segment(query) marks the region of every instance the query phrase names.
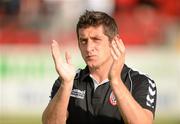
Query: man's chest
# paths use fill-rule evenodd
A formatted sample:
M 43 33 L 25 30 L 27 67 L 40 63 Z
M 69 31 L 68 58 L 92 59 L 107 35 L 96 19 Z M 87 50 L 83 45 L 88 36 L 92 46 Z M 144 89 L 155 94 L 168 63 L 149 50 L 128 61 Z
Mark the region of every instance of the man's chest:
M 69 104 L 68 109 L 70 117 L 71 118 L 74 120 L 76 118 L 80 118 L 83 123 L 85 123 L 85 121 L 92 121 L 96 120 L 97 122 L 97 118 L 101 124 L 103 122 L 101 120 L 105 120 L 107 119 L 109 120 L 105 122 L 111 123 L 109 122 L 119 122 L 121 119 L 120 113 L 117 106 L 117 102 L 115 97 L 110 87 L 109 83 L 106 83 L 97 87 L 95 91 L 94 88 L 94 87 L 92 82 L 88 82 L 81 84 L 81 85 L 77 83 L 74 86 L 72 90 Z M 103 118 L 101 119 L 99 120 L 99 118 Z

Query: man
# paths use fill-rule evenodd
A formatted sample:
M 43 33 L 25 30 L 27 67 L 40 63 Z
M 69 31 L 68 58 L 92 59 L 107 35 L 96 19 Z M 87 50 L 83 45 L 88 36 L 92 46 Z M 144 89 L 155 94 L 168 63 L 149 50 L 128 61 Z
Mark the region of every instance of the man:
M 156 102 L 156 90 L 155 83 L 149 78 L 144 75 L 134 71 L 125 65 L 125 48 L 123 43 L 118 34 L 118 29 L 114 19 L 105 13 L 94 11 L 86 11 L 84 15 L 81 16 L 77 25 L 77 35 L 79 48 L 82 56 L 87 65 L 87 68 L 75 72 L 75 68 L 71 62 L 71 57 L 67 51 L 65 55 L 67 62 L 63 62 L 60 57 L 60 52 L 57 41 L 53 41 L 52 46 L 52 54 L 59 77 L 53 86 L 51 94 L 51 100 L 44 112 L 42 118 L 43 124 L 117 124 L 122 124 L 126 123 L 131 124 L 152 124 L 155 112 Z

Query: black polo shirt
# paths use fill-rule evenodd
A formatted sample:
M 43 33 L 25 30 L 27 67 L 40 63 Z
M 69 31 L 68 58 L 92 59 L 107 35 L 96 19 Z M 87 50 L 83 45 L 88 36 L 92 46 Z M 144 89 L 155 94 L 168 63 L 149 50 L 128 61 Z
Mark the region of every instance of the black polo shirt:
M 94 90 L 94 84 L 92 78 L 90 77 L 88 68 L 86 67 L 85 69 L 79 70 L 76 75 L 74 81 L 74 83 L 68 107 L 69 116 L 67 122 L 67 124 L 124 124 L 124 122 L 122 118 L 118 108 L 116 104 L 116 100 L 114 96 L 111 88 L 109 82 L 103 84 L 99 86 Z M 125 65 L 123 68 L 121 75 L 121 78 L 127 88 L 131 93 L 133 97 L 142 107 L 152 111 L 153 114 L 155 114 L 156 102 L 156 86 L 153 80 L 152 80 L 148 77 L 138 72 L 133 70 Z M 54 84 L 52 90 L 51 95 L 51 99 L 54 97 L 61 84 L 59 79 L 57 79 Z

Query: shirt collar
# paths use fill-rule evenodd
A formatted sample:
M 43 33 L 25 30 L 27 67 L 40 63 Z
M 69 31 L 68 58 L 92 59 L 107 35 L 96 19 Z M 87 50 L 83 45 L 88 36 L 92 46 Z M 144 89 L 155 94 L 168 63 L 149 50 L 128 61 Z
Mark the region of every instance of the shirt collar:
M 125 64 L 124 64 L 121 74 L 121 78 L 123 82 L 126 80 L 128 72 L 130 68 Z M 88 66 L 86 66 L 82 71 L 82 78 L 81 79 L 83 80 L 90 77 L 90 72 Z

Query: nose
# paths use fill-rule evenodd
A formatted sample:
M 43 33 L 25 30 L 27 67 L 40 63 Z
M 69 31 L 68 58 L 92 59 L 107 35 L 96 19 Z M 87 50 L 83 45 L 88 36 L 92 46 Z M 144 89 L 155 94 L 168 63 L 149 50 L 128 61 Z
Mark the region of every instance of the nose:
M 87 45 L 87 52 L 91 52 L 94 51 L 95 47 L 95 46 L 91 40 L 88 40 Z

